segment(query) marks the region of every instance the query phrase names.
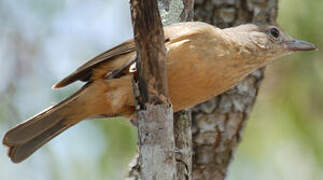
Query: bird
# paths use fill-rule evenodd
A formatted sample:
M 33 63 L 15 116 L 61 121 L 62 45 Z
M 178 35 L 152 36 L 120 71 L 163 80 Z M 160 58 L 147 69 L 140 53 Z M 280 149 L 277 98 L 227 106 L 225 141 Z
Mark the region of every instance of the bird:
M 230 89 L 249 74 L 283 56 L 299 51 L 308 51 L 317 49 L 314 44 L 292 38 L 277 25 L 259 24 L 245 24 L 234 27 L 221 29 L 215 26 L 201 22 L 183 22 L 164 27 L 164 42 L 166 49 L 166 62 L 168 83 L 169 99 L 175 112 L 194 106 L 210 99 Z M 86 85 L 72 95 L 59 103 L 45 110 L 7 131 L 3 139 L 3 144 L 8 147 L 8 155 L 14 163 L 22 162 L 47 142 L 70 127 L 85 119 L 93 117 L 113 117 L 120 116 L 135 119 L 136 111 L 132 85 L 132 80 L 135 74 L 137 54 L 134 40 L 132 39 L 102 53 L 85 63 L 65 78 L 54 85 L 54 89 L 62 88 L 76 81 L 83 81 Z

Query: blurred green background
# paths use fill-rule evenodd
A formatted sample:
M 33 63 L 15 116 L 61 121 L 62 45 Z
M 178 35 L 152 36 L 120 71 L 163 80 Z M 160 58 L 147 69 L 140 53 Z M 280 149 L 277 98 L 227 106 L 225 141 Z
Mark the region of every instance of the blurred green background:
M 62 78 L 91 57 L 124 41 L 131 38 L 132 34 L 128 2 L 117 0 L 60 0 L 52 1 L 30 0 L 0 0 L 0 132 L 1 138 L 7 129 L 13 126 L 47 107 L 56 103 L 76 90 L 82 83 L 77 83 L 65 89 L 53 91 L 49 87 Z M 323 55 L 322 51 L 293 54 L 269 66 L 266 71 L 266 76 L 253 112 L 247 126 L 243 140 L 237 152 L 228 176 L 228 180 L 273 180 L 314 180 L 323 179 Z M 30 158 L 22 163 L 18 164 L 11 163 L 7 157 L 5 147 L 0 146 L 0 179 L 23 180 L 92 179 L 122 179 L 126 174 L 128 164 L 136 151 L 137 136 L 136 131 L 126 119 L 110 119 L 108 120 L 91 120 L 85 121 L 70 129 L 53 140 Z M 315 43 L 318 47 L 322 47 L 323 41 L 323 21 L 322 17 L 323 7 L 323 0 L 281 0 L 279 6 L 279 14 L 278 23 L 292 36 Z

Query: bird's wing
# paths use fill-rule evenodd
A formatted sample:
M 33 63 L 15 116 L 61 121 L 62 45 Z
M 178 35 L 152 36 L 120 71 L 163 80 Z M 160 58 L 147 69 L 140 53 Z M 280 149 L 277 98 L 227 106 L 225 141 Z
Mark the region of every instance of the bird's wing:
M 111 64 L 120 58 L 114 58 L 114 57 L 125 54 L 130 53 L 135 51 L 135 44 L 133 39 L 125 42 L 95 57 L 84 64 L 78 68 L 74 72 L 63 79 L 54 85 L 53 88 L 60 88 L 79 80 L 84 81 L 88 81 L 92 80 L 92 73 L 93 69 L 103 69 L 105 74 L 113 74 L 108 78 L 121 76 L 119 74 L 133 63 L 136 57 L 131 59 L 123 65 L 119 66 L 114 69 L 107 69 L 102 65 L 102 67 L 99 65 L 103 64 Z M 187 22 L 185 23 L 180 23 L 171 25 L 164 28 L 165 39 L 165 43 L 170 42 L 168 43 L 173 43 L 184 39 L 196 34 L 200 34 L 201 29 L 206 27 L 211 26 L 205 23 L 197 22 Z
M 113 59 L 113 57 L 135 51 L 135 45 L 133 40 L 129 40 L 115 47 L 100 54 L 87 62 L 78 68 L 74 72 L 63 79 L 57 83 L 52 87 L 56 88 L 60 88 L 79 80 L 84 81 L 89 81 L 91 78 L 91 73 L 93 68 L 96 67 L 103 62 L 109 61 Z

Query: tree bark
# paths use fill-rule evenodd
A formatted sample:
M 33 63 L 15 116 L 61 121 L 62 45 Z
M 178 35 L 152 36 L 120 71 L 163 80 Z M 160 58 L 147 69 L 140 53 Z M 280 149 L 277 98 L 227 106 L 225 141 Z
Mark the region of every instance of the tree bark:
M 176 152 L 177 180 L 192 180 L 192 157 L 193 153 L 192 146 L 192 130 L 191 132 L 192 127 L 191 110 L 187 109 L 188 110 L 178 112 L 174 114 L 174 129 Z M 175 23 L 186 21 L 192 21 L 194 16 L 193 8 L 194 6 L 194 0 L 159 0 L 159 10 L 162 17 L 162 21 L 165 26 L 170 24 Z
M 191 180 L 192 178 L 192 158 L 193 154 L 192 143 L 192 122 L 191 113 L 190 109 L 185 111 L 181 111 L 174 114 L 174 129 L 175 137 L 176 155 L 177 177 L 178 180 Z
M 257 70 L 237 85 L 232 89 L 222 94 L 207 102 L 197 106 L 193 110 L 192 118 L 193 124 L 193 147 L 194 151 L 193 166 L 193 180 L 221 180 L 226 177 L 229 165 L 233 158 L 234 153 L 242 137 L 243 130 L 252 108 L 256 99 L 261 82 L 264 77 L 263 70 Z M 277 15 L 277 0 L 196 0 L 195 5 L 195 19 L 199 21 L 203 21 L 222 28 L 253 22 L 274 23 Z
M 176 151 L 176 163 L 177 179 L 184 179 L 188 180 L 192 179 L 192 138 L 191 125 L 192 127 L 191 118 L 191 111 L 189 110 L 174 113 L 174 131 Z M 158 2 L 160 15 L 161 14 L 163 25 L 167 25 L 178 22 L 183 21 L 193 21 L 193 10 L 194 0 L 159 0 Z M 139 159 L 138 153 L 133 160 L 129 165 L 130 169 L 127 179 L 141 179 L 143 178 L 140 173 L 142 166 Z M 166 179 L 165 177 L 162 179 Z
M 158 180 L 164 179 L 175 180 L 176 175 L 175 146 L 173 124 L 173 111 L 168 99 L 168 87 L 166 67 L 166 51 L 164 43 L 164 34 L 158 10 L 157 0 L 146 1 L 144 0 L 131 0 L 131 11 L 134 30 L 134 34 L 137 54 L 137 73 L 134 80 L 134 92 L 138 109 L 137 115 L 139 144 L 139 159 L 141 166 L 139 173 L 142 179 L 147 180 L 151 179 Z

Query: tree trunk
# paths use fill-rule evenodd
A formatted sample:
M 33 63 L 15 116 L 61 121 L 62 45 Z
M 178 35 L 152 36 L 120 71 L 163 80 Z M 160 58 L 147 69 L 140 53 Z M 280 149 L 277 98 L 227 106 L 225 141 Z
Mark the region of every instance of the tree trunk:
M 193 110 L 192 118 L 193 124 L 193 147 L 194 151 L 193 166 L 193 180 L 220 180 L 224 179 L 228 171 L 228 167 L 233 157 L 235 151 L 242 137 L 242 132 L 250 113 L 256 99 L 260 84 L 264 76 L 263 70 L 257 70 L 237 85 L 232 89 L 222 94 L 207 102 L 197 106 Z M 246 23 L 255 22 L 274 23 L 277 15 L 277 8 L 278 0 L 196 0 L 195 5 L 195 20 L 206 22 L 222 28 L 233 26 Z

